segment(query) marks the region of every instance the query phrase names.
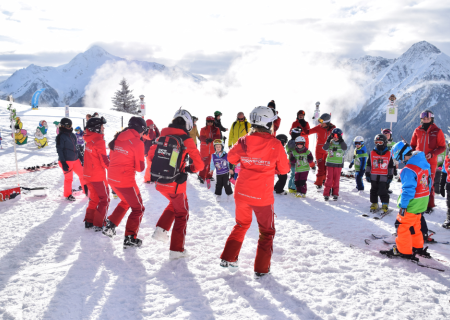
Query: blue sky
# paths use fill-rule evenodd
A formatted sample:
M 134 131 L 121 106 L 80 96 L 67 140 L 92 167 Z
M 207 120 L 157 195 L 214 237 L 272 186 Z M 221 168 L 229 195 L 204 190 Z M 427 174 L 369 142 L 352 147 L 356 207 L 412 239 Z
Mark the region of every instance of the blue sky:
M 96 43 L 112 54 L 125 58 L 157 62 L 171 66 L 177 65 L 190 71 L 208 76 L 223 75 L 235 59 L 250 52 L 254 53 L 267 47 L 276 46 L 289 50 L 332 54 L 338 57 L 357 57 L 367 54 L 395 58 L 404 52 L 414 43 L 425 40 L 433 44 L 446 53 L 450 53 L 450 1 L 346 1 L 228 1 L 224 2 L 202 1 L 141 1 L 131 0 L 119 2 L 91 0 L 67 1 L 34 0 L 30 1 L 3 1 L 0 5 L 0 81 L 5 79 L 16 70 L 32 64 L 43 66 L 56 66 L 66 63 L 78 53 L 86 50 Z

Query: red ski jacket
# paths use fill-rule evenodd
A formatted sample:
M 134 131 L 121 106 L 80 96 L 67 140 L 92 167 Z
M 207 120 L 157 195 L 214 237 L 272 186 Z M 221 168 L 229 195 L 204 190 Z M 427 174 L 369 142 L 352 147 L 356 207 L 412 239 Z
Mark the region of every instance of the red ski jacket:
M 416 128 L 411 139 L 411 143 L 410 144 L 413 150 L 423 151 L 426 155 L 430 153 L 432 155 L 431 159 L 426 160 L 431 164 L 437 165 L 437 156 L 443 152 L 446 148 L 446 143 L 444 134 L 440 128 L 433 123 L 429 127 L 427 131 L 420 126 Z
M 214 140 L 216 139 L 220 139 L 221 137 L 219 128 L 215 127 L 214 125 L 210 126 L 206 125 L 208 126 L 203 127 L 200 132 L 200 136 L 199 140 L 201 141 L 200 150 L 201 157 L 207 157 L 215 152 L 213 142 L 210 142 L 208 145 L 205 140 L 209 138 Z
M 310 135 L 316 133 L 317 137 L 316 154 L 320 153 L 325 154 L 328 152 L 322 149 L 328 137 L 331 133 L 331 132 L 336 126 L 330 123 L 330 124 L 331 125 L 326 128 L 321 128 L 320 124 L 311 129 L 308 129 L 302 130 L 302 134 L 304 131 L 305 135 Z
M 105 169 L 107 169 L 110 162 L 107 156 L 105 143 L 104 139 L 104 135 L 99 133 L 93 132 L 86 130 L 83 137 L 86 143 L 84 156 L 83 175 L 85 181 L 92 182 L 106 181 L 106 173 Z
M 301 136 L 303 136 L 305 138 L 306 142 L 306 147 L 308 150 L 309 146 L 309 139 L 308 135 L 303 131 L 306 130 L 310 130 L 310 126 L 308 122 L 304 121 L 306 122 L 306 126 L 304 127 L 302 127 L 298 120 L 297 118 L 297 120 L 293 122 L 291 128 L 289 132 L 290 134 L 292 131 L 292 129 L 296 128 L 300 128 L 302 129 Z
M 144 143 L 141 141 L 139 133 L 133 129 L 129 129 L 119 134 L 115 142 L 114 150 L 111 150 L 110 155 L 110 163 L 108 173 L 108 180 L 111 185 L 121 187 L 131 187 L 135 185 L 135 173 L 144 171 L 145 167 L 144 156 Z
M 240 162 L 241 168 L 236 182 L 235 193 L 235 199 L 243 201 L 251 205 L 258 206 L 266 206 L 274 203 L 273 189 L 274 187 L 274 178 L 276 171 L 280 174 L 287 174 L 290 170 L 290 163 L 281 142 L 268 133 L 255 133 L 240 138 L 234 146 L 229 152 L 227 158 L 229 162 L 236 165 Z
M 183 152 L 181 164 L 182 166 L 181 171 L 184 172 L 185 160 L 187 154 L 189 154 L 190 159 L 192 159 L 192 163 L 190 166 L 191 172 L 198 172 L 204 169 L 204 164 L 202 159 L 193 139 L 190 137 L 183 142 L 186 148 Z M 164 184 L 156 183 L 156 189 L 163 193 L 171 193 L 175 194 L 182 193 L 186 193 L 186 182 L 178 185 L 178 188 L 176 182 L 168 184 Z M 173 127 L 170 127 L 162 129 L 161 134 L 162 137 L 169 135 L 175 135 L 180 136 L 185 135 L 189 135 L 186 131 L 180 128 Z M 148 155 L 148 159 L 152 161 L 156 151 L 157 145 L 153 145 L 150 149 Z

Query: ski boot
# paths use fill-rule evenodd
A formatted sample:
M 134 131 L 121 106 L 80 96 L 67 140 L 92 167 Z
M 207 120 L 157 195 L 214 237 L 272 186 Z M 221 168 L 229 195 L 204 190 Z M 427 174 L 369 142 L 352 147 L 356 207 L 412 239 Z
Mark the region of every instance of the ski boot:
M 426 214 L 430 214 L 435 210 L 432 208 L 426 208 L 428 209 L 423 212 Z
M 415 261 L 419 261 L 419 259 L 413 254 L 409 255 L 400 253 L 395 245 L 394 245 L 392 249 L 388 250 L 381 250 L 380 253 L 387 256 L 389 258 L 399 257 L 410 260 Z
M 316 188 L 319 193 L 321 191 L 323 186 L 321 185 L 316 185 Z
M 324 196 L 324 200 L 327 201 L 329 200 L 329 196 Z
M 139 238 L 134 238 L 134 236 L 132 235 L 127 235 L 129 236 L 125 236 L 124 242 L 123 246 L 125 250 L 128 247 L 140 247 L 142 244 L 142 240 L 138 239 Z
M 71 201 L 76 201 L 76 199 L 73 195 L 69 195 L 69 196 L 65 198 L 66 200 Z
M 283 190 L 283 191 L 279 193 L 277 191 L 276 194 L 279 195 L 287 195 L 287 192 Z
M 258 280 L 267 275 L 271 272 L 270 271 L 267 273 L 263 273 L 255 272 L 254 275 L 254 279 L 257 280 Z
M 431 237 L 435 234 L 433 233 L 429 233 L 431 234 L 423 234 L 424 242 L 425 243 L 432 243 L 437 242 Z
M 370 212 L 375 212 L 379 210 L 379 208 L 378 203 L 372 203 L 370 207 Z
M 388 194 L 392 194 L 394 192 L 390 189 L 387 190 Z
M 107 236 L 111 238 L 115 235 L 116 235 L 115 227 L 116 227 L 112 222 L 107 219 L 104 226 L 103 225 L 102 233 Z
M 443 228 L 450 229 L 450 219 L 447 219 L 442 225 Z
M 290 189 L 289 187 L 289 193 L 297 193 L 296 189 Z
M 430 253 L 427 252 L 428 246 L 427 247 L 418 249 L 413 247 L 413 254 L 418 255 L 425 258 L 430 259 L 431 259 L 431 257 Z
M 164 242 L 168 242 L 169 240 L 169 236 L 167 233 L 167 231 L 162 228 L 157 226 L 153 235 L 152 234 L 152 238 L 158 241 Z
M 94 227 L 93 223 L 92 223 L 85 221 L 85 227 L 86 229 L 90 229 Z
M 171 250 L 169 254 L 169 259 L 174 260 L 172 259 L 177 259 L 186 257 L 188 254 L 186 249 L 183 249 L 185 250 L 181 252 L 179 251 L 173 251 Z
M 238 272 L 239 264 L 238 260 L 234 261 L 236 262 L 229 262 L 225 260 L 222 259 L 220 263 L 220 266 L 224 268 L 228 268 L 228 269 L 231 273 L 235 273 L 237 270 Z
M 213 181 L 214 181 L 216 180 L 212 177 L 208 180 Z
M 386 213 L 387 212 L 389 208 L 387 203 L 383 203 L 382 206 L 381 210 L 382 210 L 383 213 Z
M 337 195 L 333 195 L 333 200 L 336 201 L 338 200 L 338 196 Z
M 93 226 L 93 230 L 96 232 L 99 232 L 103 230 L 101 227 Z
M 296 193 L 295 197 L 300 198 L 304 197 L 304 194 L 300 193 Z
M 199 176 L 198 175 L 198 179 L 201 184 L 204 184 L 204 180 Z

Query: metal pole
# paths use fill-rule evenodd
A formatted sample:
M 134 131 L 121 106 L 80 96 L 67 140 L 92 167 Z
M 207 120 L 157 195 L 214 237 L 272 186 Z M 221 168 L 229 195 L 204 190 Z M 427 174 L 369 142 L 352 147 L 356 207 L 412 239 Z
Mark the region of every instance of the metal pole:
M 121 118 L 121 127 L 123 130 L 123 115 Z
M 12 95 L 10 95 L 9 97 L 8 95 L 8 100 L 10 103 L 10 114 L 12 119 L 11 120 L 11 125 L 13 141 L 15 158 L 16 172 L 16 179 L 18 187 L 20 187 L 19 173 L 17 155 L 16 145 L 15 136 L 15 119 L 12 118 L 13 110 L 12 112 L 13 102 L 14 100 Z

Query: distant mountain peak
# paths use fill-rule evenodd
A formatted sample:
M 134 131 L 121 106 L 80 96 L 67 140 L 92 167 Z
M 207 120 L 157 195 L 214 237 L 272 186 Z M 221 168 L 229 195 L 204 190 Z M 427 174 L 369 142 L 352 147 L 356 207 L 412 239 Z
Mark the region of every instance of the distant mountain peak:
M 436 55 L 441 53 L 441 52 L 438 48 L 426 41 L 422 41 L 414 44 L 399 58 L 421 58 L 430 57 L 430 55 Z

